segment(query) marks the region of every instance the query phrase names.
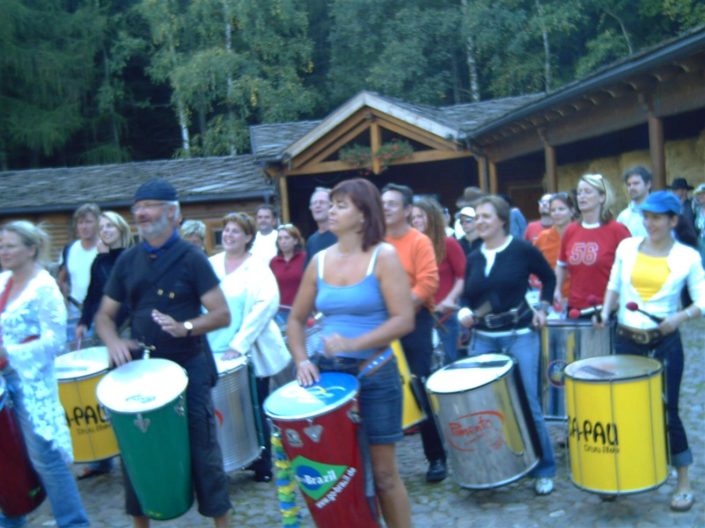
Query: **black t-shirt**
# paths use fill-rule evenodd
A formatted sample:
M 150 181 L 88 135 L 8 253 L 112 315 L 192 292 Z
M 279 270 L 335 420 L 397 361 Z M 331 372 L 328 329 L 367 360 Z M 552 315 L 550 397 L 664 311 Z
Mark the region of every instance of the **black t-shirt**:
M 218 286 L 219 282 L 205 254 L 197 248 L 180 239 L 156 258 L 151 256 L 142 244 L 124 251 L 115 264 L 111 277 L 105 289 L 105 294 L 113 300 L 130 305 L 132 337 L 157 348 L 151 355 L 181 361 L 201 351 L 201 337 L 175 338 L 166 333 L 152 320 L 151 313 L 155 308 L 179 321 L 185 321 L 201 315 L 201 296 Z M 157 269 L 170 259 L 170 253 L 184 251 L 183 255 L 162 274 L 155 275 Z
M 309 237 L 306 243 L 306 261 L 304 266 L 307 266 L 312 257 L 318 252 L 331 246 L 337 242 L 337 236 L 329 231 L 321 232 L 317 231 Z

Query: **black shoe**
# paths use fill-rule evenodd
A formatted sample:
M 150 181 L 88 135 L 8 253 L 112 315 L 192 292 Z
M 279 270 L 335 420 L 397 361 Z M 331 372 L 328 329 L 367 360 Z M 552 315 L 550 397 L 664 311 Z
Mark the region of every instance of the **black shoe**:
M 430 462 L 428 470 L 426 474 L 426 482 L 441 482 L 447 477 L 446 461 L 439 459 Z
M 273 479 L 272 473 L 271 471 L 255 471 L 253 478 L 255 482 L 269 482 Z

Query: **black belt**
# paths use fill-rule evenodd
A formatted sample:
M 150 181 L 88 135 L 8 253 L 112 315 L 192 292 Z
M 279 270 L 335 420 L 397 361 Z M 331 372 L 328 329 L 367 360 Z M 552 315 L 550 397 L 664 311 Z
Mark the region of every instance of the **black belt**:
M 637 344 L 644 345 L 649 345 L 662 339 L 663 335 L 661 331 L 657 329 L 646 330 L 636 329 L 621 325 L 617 325 L 616 334 L 621 337 L 627 338 Z
M 490 314 L 483 316 L 477 317 L 478 325 L 489 330 L 510 326 L 517 326 L 518 322 L 524 318 L 531 310 L 527 304 L 523 304 L 508 311 L 496 314 Z

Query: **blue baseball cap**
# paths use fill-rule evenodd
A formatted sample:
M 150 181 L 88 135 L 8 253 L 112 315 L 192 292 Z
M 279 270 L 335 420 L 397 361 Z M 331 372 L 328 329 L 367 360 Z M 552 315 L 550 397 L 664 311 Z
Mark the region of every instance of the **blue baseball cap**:
M 173 185 L 163 178 L 152 178 L 141 185 L 136 192 L 134 198 L 135 203 L 142 200 L 177 201 L 178 199 L 177 192 Z
M 673 192 L 662 190 L 649 194 L 645 201 L 640 206 L 640 210 L 643 212 L 649 212 L 657 214 L 664 214 L 671 213 L 677 215 L 681 213 L 682 208 L 680 200 Z

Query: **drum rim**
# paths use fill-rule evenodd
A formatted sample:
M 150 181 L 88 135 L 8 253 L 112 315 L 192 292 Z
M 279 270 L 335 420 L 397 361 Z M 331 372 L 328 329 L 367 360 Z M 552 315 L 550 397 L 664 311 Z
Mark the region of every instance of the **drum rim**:
M 291 384 L 296 384 L 300 386 L 296 380 L 290 382 L 279 389 L 266 398 L 264 402 L 263 407 L 265 414 L 273 420 L 283 421 L 287 422 L 300 421 L 306 419 L 313 419 L 327 414 L 345 405 L 352 400 L 358 397 L 360 389 L 360 383 L 353 375 L 345 374 L 356 381 L 355 390 L 350 392 L 334 402 L 320 408 L 313 414 L 312 413 L 293 415 L 284 415 L 284 416 L 272 414 L 268 409 L 267 402 L 280 390 Z M 327 372 L 322 372 L 321 376 L 328 374 L 343 374 L 345 373 Z M 306 387 L 301 387 L 305 389 Z
M 185 395 L 188 385 L 188 376 L 184 368 L 174 361 L 163 358 L 152 358 L 131 361 L 122 366 L 133 364 L 143 361 L 158 363 L 166 362 L 169 368 L 173 368 L 172 365 L 177 367 L 183 374 L 183 379 L 179 381 L 185 382 L 179 392 L 174 394 L 169 400 L 165 401 L 162 405 L 156 406 L 147 406 L 143 409 L 135 410 L 116 409 L 106 404 L 100 396 L 101 390 L 101 386 L 108 386 L 103 384 L 112 379 L 107 376 L 103 377 L 98 383 L 96 390 L 96 398 L 99 404 L 112 413 L 123 415 L 135 415 L 145 413 L 150 413 L 161 410 L 174 402 L 179 398 Z M 112 372 L 118 371 L 120 367 L 114 369 Z
M 483 388 L 494 383 L 508 375 L 518 366 L 517 360 L 514 357 L 504 354 L 489 353 L 476 356 L 470 356 L 457 361 L 433 373 L 426 381 L 424 385 L 426 390 L 436 395 L 447 395 L 460 394 Z M 478 358 L 484 356 L 501 356 L 508 359 L 511 365 L 505 372 L 489 381 L 479 385 L 470 388 L 466 388 L 452 391 L 448 390 L 441 392 L 432 389 L 428 386 L 432 379 L 440 373 L 445 371 L 455 363 Z
M 592 329 L 598 331 L 609 331 L 609 328 L 607 326 L 601 329 L 595 328 L 591 320 L 582 320 L 560 319 L 548 319 L 544 328 L 552 327 L 557 328 L 563 328 Z
M 573 381 L 585 383 L 602 384 L 653 378 L 655 376 L 663 373 L 663 364 L 659 361 L 653 358 L 629 354 L 611 354 L 607 356 L 598 356 L 590 358 L 584 358 L 573 362 L 567 365 L 563 372 L 566 379 L 569 379 Z M 577 377 L 569 372 L 569 367 L 573 367 L 570 370 L 576 369 L 575 365 L 581 362 L 593 360 L 600 357 L 611 358 L 621 357 L 645 359 L 654 363 L 654 369 L 644 373 L 627 376 L 598 379 L 591 378 L 589 379 Z
M 94 347 L 89 347 L 69 352 L 56 357 L 54 361 L 54 370 L 58 383 L 69 383 L 92 378 L 110 371 L 110 359 L 107 347 L 103 346 L 96 346 Z M 57 362 L 63 362 L 62 358 L 67 358 L 72 355 L 92 349 L 104 349 L 107 357 L 107 362 L 104 367 L 99 370 L 91 371 L 90 373 L 72 377 L 68 377 L 60 375 L 60 371 L 57 367 Z M 100 362 L 96 361 L 97 365 Z

